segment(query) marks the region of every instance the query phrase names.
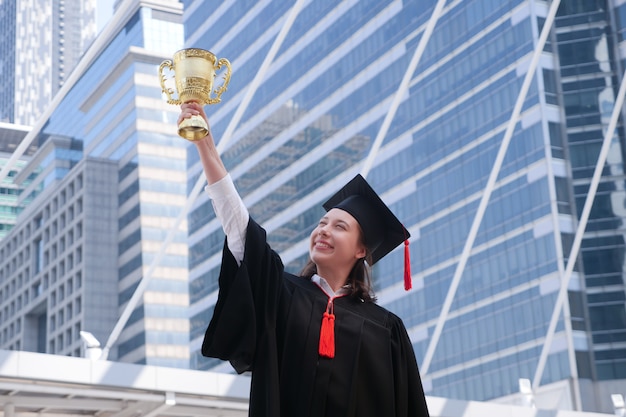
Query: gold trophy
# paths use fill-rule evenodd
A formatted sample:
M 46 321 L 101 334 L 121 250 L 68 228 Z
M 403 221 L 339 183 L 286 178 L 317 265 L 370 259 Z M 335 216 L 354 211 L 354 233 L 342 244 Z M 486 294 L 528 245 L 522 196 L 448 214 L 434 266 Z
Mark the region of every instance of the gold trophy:
M 159 68 L 159 73 L 162 90 L 166 95 L 168 103 L 178 105 L 191 101 L 195 101 L 202 105 L 215 104 L 221 102 L 221 95 L 226 91 L 231 75 L 231 66 L 229 61 L 224 58 L 219 59 L 209 51 L 197 48 L 190 48 L 178 51 L 174 54 L 173 61 L 169 60 L 163 61 Z M 191 141 L 199 140 L 208 134 L 208 126 L 202 117 L 196 115 L 184 120 L 178 125 L 178 134 L 182 137 Z M 166 68 L 174 72 L 175 84 L 179 98 L 171 98 L 175 91 L 164 84 L 168 79 L 162 72 Z M 213 91 L 213 85 L 217 70 L 223 67 L 227 67 L 224 73 L 222 85 Z M 211 97 L 212 93 L 216 97 Z

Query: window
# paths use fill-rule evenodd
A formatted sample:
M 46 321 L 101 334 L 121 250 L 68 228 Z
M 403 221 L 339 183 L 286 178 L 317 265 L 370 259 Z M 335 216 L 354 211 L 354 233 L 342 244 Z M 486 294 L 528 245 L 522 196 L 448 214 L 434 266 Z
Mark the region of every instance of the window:
M 34 246 L 35 246 L 34 250 L 36 254 L 35 259 L 35 274 L 39 273 L 44 265 L 44 259 L 43 242 L 40 236 L 36 241 L 35 239 Z

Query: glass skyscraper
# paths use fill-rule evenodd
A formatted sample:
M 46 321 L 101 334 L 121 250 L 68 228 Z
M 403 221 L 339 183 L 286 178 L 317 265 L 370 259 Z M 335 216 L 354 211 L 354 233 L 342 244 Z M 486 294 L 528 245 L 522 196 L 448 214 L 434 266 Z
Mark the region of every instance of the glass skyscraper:
M 221 104 L 207 107 L 215 138 L 225 140 L 222 156 L 253 218 L 267 229 L 271 244 L 282 256 L 288 270 L 298 273 L 308 256 L 308 234 L 323 213 L 321 203 L 373 160 L 367 179 L 409 229 L 414 289 L 405 293 L 402 287 L 403 255 L 400 247 L 374 267 L 374 283 L 380 303 L 402 317 L 411 336 L 419 364 L 424 360 L 439 322 L 445 323 L 423 378 L 428 395 L 475 400 L 505 399 L 519 391 L 519 378 L 540 378 L 536 401 L 558 398 L 556 406 L 597 410 L 610 408 L 609 394 L 626 381 L 626 326 L 624 264 L 624 131 L 619 122 L 563 308 L 553 336 L 547 332 L 586 194 L 622 76 L 626 6 L 623 2 L 563 0 L 540 59 L 493 189 L 485 189 L 552 2 L 536 0 L 479 0 L 447 1 L 415 71 L 406 73 L 435 8 L 435 1 L 276 1 L 226 0 L 219 3 L 184 0 L 185 46 L 205 48 L 231 61 L 234 75 Z M 228 370 L 229 365 L 200 356 L 200 345 L 217 296 L 217 283 L 224 235 L 205 194 L 198 198 L 188 220 L 189 233 L 191 364 L 192 368 Z M 441 312 L 484 192 L 492 192 L 448 312 Z M 196 152 L 189 152 L 189 190 L 202 173 Z M 551 340 L 544 368 L 538 367 L 546 338 Z M 384 121 L 390 111 L 394 115 L 387 130 Z M 404 90 L 402 80 L 406 74 L 410 79 Z M 286 34 L 280 31 L 295 18 Z
M 96 36 L 96 25 L 95 18 L 96 0 L 59 0 L 51 2 L 46 0 L 7 0 L 0 2 L 0 26 L 2 30 L 2 36 L 0 40 L 0 71 L 3 81 L 0 87 L 0 121 L 32 126 L 43 113 L 61 87 L 68 78 L 73 69 Z

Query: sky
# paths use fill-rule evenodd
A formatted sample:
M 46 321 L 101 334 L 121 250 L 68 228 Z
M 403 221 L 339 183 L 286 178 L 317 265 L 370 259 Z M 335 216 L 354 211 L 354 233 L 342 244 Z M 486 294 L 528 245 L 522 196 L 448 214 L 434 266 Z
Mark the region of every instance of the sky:
M 113 12 L 113 5 L 116 0 L 97 0 L 96 19 L 98 29 L 99 33 L 111 17 Z

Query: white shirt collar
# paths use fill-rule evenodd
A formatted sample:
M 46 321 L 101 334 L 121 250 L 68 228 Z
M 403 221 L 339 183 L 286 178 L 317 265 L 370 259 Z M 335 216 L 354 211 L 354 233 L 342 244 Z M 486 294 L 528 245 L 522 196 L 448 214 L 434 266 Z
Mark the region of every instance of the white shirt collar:
M 344 286 L 335 292 L 324 278 L 316 274 L 311 277 L 311 280 L 319 286 L 330 299 L 335 298 L 339 296 L 343 296 L 349 294 L 349 289 Z

